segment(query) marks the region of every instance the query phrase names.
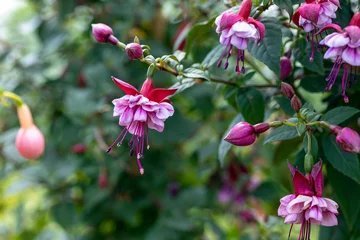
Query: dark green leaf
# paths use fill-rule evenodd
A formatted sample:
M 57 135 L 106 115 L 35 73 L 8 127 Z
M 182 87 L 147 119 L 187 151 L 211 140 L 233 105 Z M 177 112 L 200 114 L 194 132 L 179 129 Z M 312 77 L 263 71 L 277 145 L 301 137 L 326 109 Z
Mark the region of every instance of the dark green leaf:
M 195 80 L 192 78 L 185 78 L 171 86 L 171 88 L 177 88 L 177 90 L 175 94 L 177 94 L 191 87 L 195 84 Z
M 266 29 L 265 35 L 260 44 L 256 44 L 255 42 L 251 41 L 249 43 L 248 51 L 256 58 L 268 66 L 276 75 L 280 75 L 280 55 L 282 44 L 282 38 L 281 25 L 277 19 L 269 17 L 271 18 L 264 18 L 260 21 L 265 25 Z
M 281 8 L 284 8 L 289 14 L 290 16 L 290 20 L 293 14 L 293 4 L 291 0 L 274 0 L 274 4 Z
M 356 154 L 350 154 L 343 151 L 337 143 L 334 136 L 329 136 L 323 135 L 322 143 L 324 147 L 324 153 L 327 161 L 337 170 L 345 175 L 349 177 L 358 183 L 360 183 L 360 177 L 359 160 Z
M 202 63 L 202 65 L 204 68 L 208 68 L 212 66 L 213 65 L 218 62 L 224 49 L 224 46 L 222 45 L 218 45 L 209 52 L 205 58 Z
M 334 124 L 336 125 L 341 123 L 355 115 L 360 112 L 358 109 L 350 107 L 338 107 L 336 108 L 331 110 L 324 115 L 323 120 L 329 122 L 330 124 Z
M 305 132 L 306 128 L 306 124 L 301 122 L 297 124 L 296 129 L 297 131 L 299 136 L 300 136 Z
M 277 128 L 270 132 L 270 134 L 265 138 L 264 143 L 264 144 L 277 141 L 283 140 L 287 140 L 292 139 L 298 137 L 298 133 L 295 127 L 287 126 L 282 126 L 278 128 Z
M 186 69 L 185 68 L 183 75 L 188 78 L 201 79 L 210 80 L 206 72 L 202 70 L 195 68 L 191 67 Z
M 296 47 L 297 47 L 296 51 L 294 53 L 295 56 L 304 67 L 309 70 L 313 72 L 315 72 L 321 75 L 324 75 L 324 67 L 323 58 L 321 54 L 316 50 L 316 46 L 314 46 L 314 58 L 313 62 L 310 62 L 310 58 L 312 53 L 312 45 L 311 41 L 307 42 L 306 41 L 305 39 L 299 39 L 296 43 Z M 321 81 L 321 77 L 318 77 L 317 81 Z
M 323 92 L 327 84 L 325 77 L 320 77 L 316 75 L 311 75 L 313 76 L 305 76 L 300 82 L 300 86 L 310 92 Z
M 219 145 L 218 156 L 220 163 L 221 167 L 222 165 L 223 167 L 226 154 L 227 154 L 231 147 L 231 145 L 230 143 L 223 140 L 227 134 L 231 129 L 234 126 L 238 123 L 244 120 L 243 116 L 240 114 L 238 114 L 233 120 L 230 124 L 228 128 L 223 136 L 221 141 Z
M 246 121 L 252 124 L 261 123 L 264 119 L 265 105 L 262 93 L 257 90 L 258 89 L 252 88 L 241 88 L 243 89 L 239 89 L 236 98 L 237 107 L 244 117 Z

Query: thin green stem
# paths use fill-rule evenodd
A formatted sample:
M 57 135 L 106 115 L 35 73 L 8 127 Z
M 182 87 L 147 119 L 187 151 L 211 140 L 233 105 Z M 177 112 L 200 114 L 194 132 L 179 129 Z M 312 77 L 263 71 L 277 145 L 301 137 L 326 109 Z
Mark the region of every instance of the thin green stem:
M 7 91 L 2 91 L 4 92 L 0 92 L 0 98 L 7 98 L 12 100 L 17 106 L 17 107 L 21 107 L 19 106 L 23 105 L 23 101 L 21 97 L 18 95 L 14 93 Z
M 292 123 L 285 121 L 282 123 L 287 126 L 295 127 L 298 126 L 294 123 Z
M 249 64 L 253 69 L 261 75 L 268 84 L 272 84 L 272 81 L 265 76 L 265 75 L 255 63 L 250 57 L 247 57 L 245 60 L 245 62 Z
M 270 0 L 267 4 L 262 6 L 258 7 L 257 11 L 259 11 L 252 17 L 255 19 L 256 19 L 265 11 L 272 5 L 273 5 L 273 2 L 271 1 Z
M 307 136 L 308 140 L 307 147 L 308 145 L 307 153 L 311 154 L 311 135 L 310 131 L 307 131 Z

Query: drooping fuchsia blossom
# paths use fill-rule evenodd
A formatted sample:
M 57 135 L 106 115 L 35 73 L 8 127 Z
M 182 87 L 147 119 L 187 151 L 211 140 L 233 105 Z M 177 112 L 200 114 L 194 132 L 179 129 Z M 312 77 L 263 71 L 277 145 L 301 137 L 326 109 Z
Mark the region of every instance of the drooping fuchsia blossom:
M 310 239 L 311 224 L 326 226 L 334 226 L 338 224 L 336 216 L 338 213 L 338 204 L 334 201 L 328 198 L 322 198 L 323 185 L 322 164 L 321 160 L 316 164 L 314 165 L 310 174 L 303 175 L 299 170 L 295 168 L 288 162 L 288 166 L 293 177 L 293 182 L 295 194 L 291 194 L 284 197 L 280 200 L 280 205 L 278 209 L 278 215 L 285 218 L 284 223 L 289 224 L 301 224 L 300 234 L 299 239 L 303 239 L 307 240 Z
M 359 153 L 360 151 L 360 137 L 358 133 L 350 128 L 344 127 L 346 128 L 342 128 L 338 126 L 331 125 L 330 127 L 331 131 L 336 137 L 336 141 L 340 146 L 343 151 L 351 153 Z
M 329 24 L 322 28 L 319 32 L 320 33 L 331 28 L 337 31 L 329 35 L 324 38 L 320 43 L 329 47 L 324 56 L 327 59 L 331 59 L 335 61 L 334 65 L 329 75 L 325 80 L 329 82 L 325 90 L 325 91 L 329 91 L 335 83 L 336 79 L 342 65 L 343 65 L 342 88 L 342 96 L 344 97 L 344 101 L 347 103 L 349 100 L 346 94 L 346 89 L 348 86 L 351 87 L 352 83 L 356 83 L 357 67 L 360 67 L 360 13 L 358 12 L 353 16 L 349 25 L 343 31 L 341 27 L 335 24 Z
M 314 33 L 319 29 L 320 29 L 326 25 L 332 23 L 332 19 L 337 18 L 335 13 L 340 6 L 339 0 L 306 0 L 298 9 L 294 14 L 292 20 L 298 27 L 303 28 L 306 33 L 311 33 L 312 49 L 312 53 L 309 61 L 313 61 L 314 55 L 314 42 L 319 42 L 318 36 Z
M 222 60 L 227 52 L 226 62 L 224 66 L 225 70 L 228 66 L 228 60 L 232 53 L 233 47 L 237 48 L 237 58 L 235 71 L 239 74 L 241 72 L 245 72 L 244 62 L 245 50 L 248 46 L 248 41 L 251 39 L 257 42 L 257 43 L 261 41 L 264 36 L 265 32 L 265 26 L 261 22 L 249 17 L 251 12 L 252 4 L 252 0 L 244 0 L 239 9 L 238 14 L 227 11 L 223 13 L 215 19 L 215 23 L 217 26 L 216 31 L 220 36 L 220 43 L 226 46 L 218 63 L 218 67 L 222 65 Z M 240 72 L 239 60 L 242 60 L 243 65 Z
M 164 121 L 175 113 L 170 101 L 167 97 L 174 94 L 178 89 L 172 89 L 154 88 L 152 80 L 149 78 L 145 80 L 140 91 L 131 85 L 114 77 L 111 78 L 114 82 L 126 95 L 120 98 L 113 100 L 114 108 L 113 117 L 119 117 L 119 125 L 124 127 L 124 128 L 116 139 L 108 149 L 108 153 L 116 143 L 120 146 L 128 133 L 133 135 L 128 145 L 131 146 L 130 155 L 136 154 L 137 161 L 141 174 L 143 174 L 144 170 L 139 159 L 143 158 L 145 143 L 148 150 L 150 147 L 148 140 L 148 129 L 154 129 L 159 132 L 162 132 L 164 128 Z

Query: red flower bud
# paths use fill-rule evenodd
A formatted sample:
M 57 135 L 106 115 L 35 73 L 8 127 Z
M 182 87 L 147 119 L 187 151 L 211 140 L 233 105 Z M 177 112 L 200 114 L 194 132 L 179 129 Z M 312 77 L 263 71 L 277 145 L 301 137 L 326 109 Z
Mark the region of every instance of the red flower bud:
M 266 132 L 270 127 L 269 123 L 261 123 L 257 124 L 253 126 L 255 130 L 256 135 L 257 134 L 260 134 Z
M 140 59 L 143 55 L 143 53 L 141 45 L 137 43 L 129 43 L 131 44 L 127 44 L 125 50 L 127 55 L 131 60 L 135 60 Z
M 286 57 L 281 57 L 280 62 L 280 80 L 284 79 L 290 76 L 292 72 L 292 65 L 290 59 Z
M 76 144 L 72 146 L 72 152 L 76 153 L 77 154 L 81 154 L 85 153 L 87 149 L 85 145 L 83 144 Z
M 99 185 L 100 189 L 104 189 L 103 190 L 107 188 L 108 186 L 108 176 L 106 171 L 104 170 L 100 172 L 98 179 L 98 187 Z
M 301 100 L 295 95 L 291 98 L 291 105 L 292 107 L 295 112 L 299 112 L 302 106 Z
M 113 32 L 111 28 L 107 25 L 100 23 L 96 24 L 92 24 L 92 32 L 95 38 L 98 42 L 104 43 L 108 43 L 108 42 L 114 45 L 117 45 L 118 41 L 119 42 L 117 38 L 114 35 L 113 37 Z
M 248 146 L 254 143 L 256 139 L 256 137 L 255 128 L 250 124 L 246 122 L 241 122 L 237 124 L 236 124 L 229 132 L 224 139 L 226 141 L 234 145 L 239 146 Z
M 288 99 L 292 99 L 292 97 L 293 97 L 295 93 L 293 88 L 290 84 L 283 82 L 281 84 L 281 91 L 285 97 L 290 98 Z
M 360 139 L 359 134 L 355 131 L 351 129 L 346 127 L 347 128 L 343 128 L 340 132 L 339 131 L 336 138 L 336 142 L 339 144 L 343 151 L 351 153 L 359 153 L 360 151 Z
M 45 146 L 45 142 L 44 137 L 40 130 L 34 125 L 29 107 L 25 104 L 21 105 L 23 106 L 18 107 L 17 112 L 18 110 L 18 116 L 20 123 L 21 128 L 19 130 L 17 134 L 15 143 L 16 147 L 19 152 L 24 158 L 31 159 L 35 159 L 41 156 L 44 151 Z

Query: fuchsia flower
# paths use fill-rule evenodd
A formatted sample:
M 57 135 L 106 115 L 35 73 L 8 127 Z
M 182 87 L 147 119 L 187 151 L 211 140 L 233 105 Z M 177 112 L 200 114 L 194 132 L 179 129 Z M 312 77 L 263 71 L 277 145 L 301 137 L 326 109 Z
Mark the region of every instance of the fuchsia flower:
M 125 127 L 116 139 L 108 149 L 108 153 L 116 143 L 120 146 L 128 133 L 133 135 L 128 145 L 131 146 L 130 155 L 136 154 L 137 162 L 142 175 L 144 171 L 139 159 L 143 158 L 144 153 L 145 137 L 146 139 L 146 145 L 149 150 L 148 133 L 148 128 L 154 129 L 159 132 L 162 132 L 164 128 L 164 121 L 174 113 L 174 109 L 170 101 L 167 97 L 174 94 L 178 89 L 172 89 L 154 88 L 153 83 L 151 79 L 146 79 L 140 91 L 139 91 L 131 85 L 114 77 L 111 78 L 114 82 L 126 95 L 118 99 L 114 99 L 112 102 L 114 105 L 114 111 L 113 116 L 119 116 L 119 125 Z
M 349 128 L 340 128 L 342 127 L 332 125 L 330 128 L 332 132 L 336 137 L 336 142 L 339 144 L 343 151 L 350 153 L 359 153 L 360 151 L 360 138 L 359 134 L 355 131 Z
M 314 41 L 319 42 L 318 37 L 319 36 L 315 36 L 315 32 L 323 27 L 328 24 L 332 23 L 332 19 L 337 18 L 335 13 L 340 6 L 339 0 L 306 0 L 298 9 L 294 14 L 292 20 L 298 27 L 303 28 L 306 33 L 311 32 L 312 50 L 312 54 L 309 61 L 313 61 L 314 55 Z
M 244 0 L 239 9 L 238 14 L 227 11 L 223 13 L 215 19 L 215 23 L 217 26 L 216 31 L 220 36 L 220 43 L 226 46 L 218 63 L 218 68 L 221 64 L 226 52 L 227 56 L 226 62 L 224 66 L 225 70 L 228 66 L 228 60 L 232 53 L 233 45 L 238 49 L 236 67 L 235 71 L 240 75 L 240 70 L 239 61 L 241 60 L 243 64 L 241 71 L 244 73 L 245 71 L 244 63 L 245 49 L 247 48 L 249 39 L 259 42 L 264 36 L 265 30 L 265 26 L 261 22 L 249 17 L 251 12 L 252 4 L 252 0 Z
M 346 90 L 347 86 L 351 87 L 352 83 L 356 83 L 356 79 L 357 69 L 360 65 L 360 13 L 356 13 L 353 17 L 348 27 L 343 30 L 342 31 L 341 27 L 335 24 L 331 24 L 327 25 L 320 30 L 319 33 L 331 28 L 337 31 L 329 35 L 324 38 L 320 43 L 329 47 L 324 56 L 327 59 L 331 59 L 335 61 L 334 65 L 329 75 L 325 80 L 329 82 L 325 90 L 325 91 L 329 91 L 335 83 L 336 79 L 342 65 L 343 65 L 342 88 L 342 95 L 346 104 L 349 100 L 346 94 Z M 351 73 L 353 73 L 353 78 L 352 80 Z
M 338 214 L 337 207 L 338 209 L 338 204 L 332 200 L 327 198 L 322 198 L 323 185 L 322 164 L 321 160 L 316 164 L 314 165 L 311 174 L 306 174 L 306 177 L 297 169 L 295 169 L 289 162 L 288 165 L 293 177 L 293 182 L 295 194 L 291 194 L 284 197 L 280 200 L 280 205 L 278 211 L 278 215 L 285 218 L 284 223 L 289 224 L 301 224 L 300 234 L 299 239 L 303 239 L 307 240 L 310 239 L 311 224 L 326 226 L 334 226 L 338 224 L 336 216 Z

